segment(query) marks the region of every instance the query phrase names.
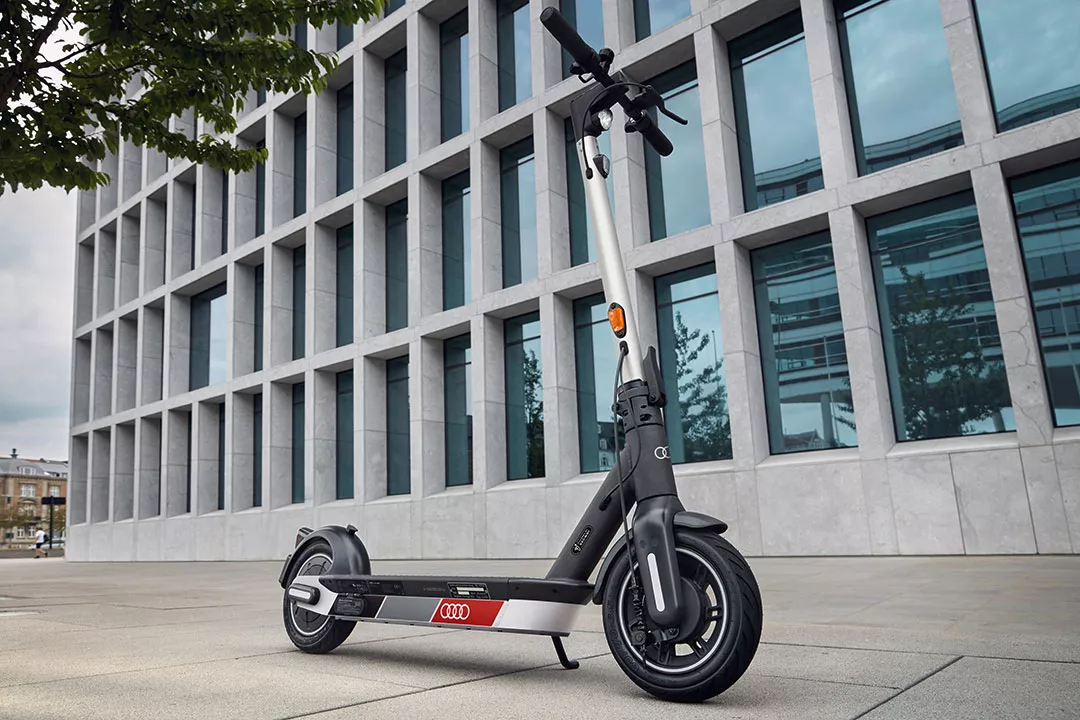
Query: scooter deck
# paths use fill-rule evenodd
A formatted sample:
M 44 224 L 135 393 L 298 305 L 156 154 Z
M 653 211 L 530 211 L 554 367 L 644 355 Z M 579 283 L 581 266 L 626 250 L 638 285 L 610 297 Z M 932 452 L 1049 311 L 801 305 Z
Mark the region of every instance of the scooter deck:
M 296 577 L 288 591 L 299 607 L 321 614 L 347 620 L 564 636 L 570 633 L 580 608 L 591 599 L 593 585 L 587 582 L 563 579 L 406 576 L 322 575 Z

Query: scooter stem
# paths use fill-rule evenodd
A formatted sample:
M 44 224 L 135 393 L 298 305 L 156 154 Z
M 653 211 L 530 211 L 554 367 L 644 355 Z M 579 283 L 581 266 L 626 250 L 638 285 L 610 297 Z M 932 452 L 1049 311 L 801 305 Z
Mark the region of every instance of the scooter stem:
M 623 374 L 623 383 L 635 379 L 644 380 L 643 359 L 631 295 L 628 287 L 624 265 L 605 179 L 599 171 L 594 168 L 591 173 L 586 172 L 586 166 L 580 162 L 587 202 L 594 228 L 601 275 L 605 296 L 609 308 L 612 302 L 619 304 L 624 310 L 626 322 L 626 334 L 615 342 L 626 342 L 627 352 Z M 596 137 L 586 134 L 577 144 L 579 159 L 587 158 L 590 166 L 600 151 Z

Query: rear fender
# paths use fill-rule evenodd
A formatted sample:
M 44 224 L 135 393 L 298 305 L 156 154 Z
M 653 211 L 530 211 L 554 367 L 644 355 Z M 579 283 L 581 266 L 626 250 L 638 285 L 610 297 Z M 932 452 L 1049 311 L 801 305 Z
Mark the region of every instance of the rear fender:
M 332 564 L 327 574 L 342 575 L 370 575 L 370 560 L 365 547 L 356 534 L 356 528 L 350 525 L 346 528 L 339 526 L 327 526 L 312 532 L 303 538 L 286 560 L 279 577 L 279 584 L 285 589 L 287 580 L 297 560 L 306 548 L 319 541 L 327 543 L 331 547 Z
M 708 531 L 722 534 L 728 529 L 728 525 L 723 521 L 701 513 L 686 511 L 681 511 L 674 516 L 673 523 L 675 530 Z M 625 542 L 620 542 L 607 556 L 601 566 L 594 589 L 592 600 L 594 604 L 602 604 L 603 594 L 606 581 L 610 568 L 621 556 L 626 554 L 627 550 Z

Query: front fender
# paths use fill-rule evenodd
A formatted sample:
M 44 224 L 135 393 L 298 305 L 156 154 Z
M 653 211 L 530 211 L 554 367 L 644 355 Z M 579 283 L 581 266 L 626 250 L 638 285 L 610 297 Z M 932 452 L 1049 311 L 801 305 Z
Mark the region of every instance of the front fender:
M 279 584 L 284 588 L 295 563 L 305 548 L 321 540 L 330 545 L 333 561 L 328 574 L 341 575 L 370 575 L 370 561 L 365 546 L 357 536 L 355 527 L 326 526 L 309 534 L 296 546 L 291 554 L 287 557 L 279 577 Z
M 725 522 L 702 513 L 683 511 L 674 515 L 673 524 L 676 529 L 700 531 L 709 531 L 722 534 L 729 528 Z M 602 604 L 603 594 L 607 576 L 610 568 L 618 558 L 625 554 L 627 550 L 625 542 L 619 542 L 604 560 L 598 573 L 592 600 L 594 604 Z

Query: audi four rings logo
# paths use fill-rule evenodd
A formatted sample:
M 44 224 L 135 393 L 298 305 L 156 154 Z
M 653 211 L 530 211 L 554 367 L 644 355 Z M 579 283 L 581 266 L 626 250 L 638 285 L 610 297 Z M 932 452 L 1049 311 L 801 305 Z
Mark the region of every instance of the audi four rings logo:
M 660 446 L 654 449 L 654 456 L 658 459 L 668 459 L 670 458 L 668 446 Z
M 470 613 L 470 609 L 467 604 L 459 603 L 444 603 L 440 609 L 439 614 L 442 619 L 449 620 L 465 620 L 469 618 Z

